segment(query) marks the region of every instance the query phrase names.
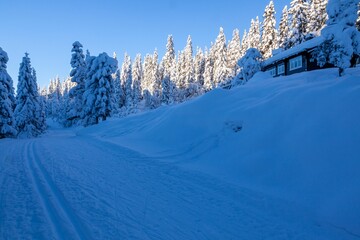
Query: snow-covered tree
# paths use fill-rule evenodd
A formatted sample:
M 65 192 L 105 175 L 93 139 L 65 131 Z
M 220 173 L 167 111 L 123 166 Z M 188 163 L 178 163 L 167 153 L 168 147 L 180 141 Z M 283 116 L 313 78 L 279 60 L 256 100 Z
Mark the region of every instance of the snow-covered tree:
M 230 71 L 230 76 L 231 78 L 235 77 L 238 73 L 239 68 L 237 64 L 237 63 L 241 56 L 241 51 L 240 38 L 239 31 L 240 30 L 236 29 L 233 31 L 233 35 L 231 40 L 228 45 L 227 52 L 227 59 L 228 67 Z
M 215 61 L 214 62 L 214 82 L 215 86 L 218 86 L 227 82 L 230 78 L 230 69 L 228 68 L 227 55 L 227 50 L 225 34 L 224 33 L 223 28 L 220 28 L 220 31 L 218 36 L 212 49 L 214 52 Z
M 83 47 L 81 43 L 76 40 L 73 44 L 71 61 L 70 62 L 72 69 L 70 73 L 71 80 L 74 84 L 74 87 L 71 88 L 69 93 L 70 109 L 66 114 L 65 125 L 70 126 L 79 122 L 81 117 L 81 113 L 83 112 L 83 96 L 85 89 L 86 67 L 85 57 L 83 53 L 82 47 Z
M 132 86 L 132 75 L 131 60 L 130 56 L 126 53 L 125 54 L 124 61 L 122 65 L 121 72 L 121 81 L 124 87 L 125 97 L 125 106 L 127 110 L 127 111 L 131 111 L 133 106 L 133 102 L 132 91 L 133 93 Z
M 35 112 L 37 120 L 37 126 L 41 133 L 45 131 L 47 127 L 46 120 L 46 107 L 40 96 L 39 92 L 39 88 L 37 82 L 37 78 L 36 71 L 33 67 L 32 69 L 32 73 L 34 84 L 36 88 L 36 91 L 34 91 L 35 96 L 36 106 L 39 106 L 39 109 Z
M 114 112 L 118 113 L 125 105 L 125 88 L 123 83 L 121 80 L 121 74 L 120 69 L 117 69 L 115 73 L 113 75 L 114 93 L 113 104 L 114 102 Z
M 0 139 L 2 138 L 13 137 L 17 134 L 14 116 L 14 112 L 15 102 L 14 93 L 13 82 L 6 69 L 7 68 L 8 56 L 6 52 L 0 47 Z
M 313 56 L 317 61 L 318 64 L 321 65 L 328 62 L 338 67 L 340 77 L 345 69 L 351 66 L 351 59 L 356 55 L 360 55 L 360 32 L 356 28 L 355 24 L 357 17 L 357 10 L 358 0 L 329 0 L 327 8 L 328 15 L 327 26 L 322 31 L 322 35 L 325 39 L 324 43 L 320 45 L 316 51 L 314 51 Z
M 116 71 L 117 65 L 117 60 L 109 56 L 105 53 L 101 53 L 98 57 L 89 59 L 90 66 L 88 66 L 87 77 L 85 86 L 85 90 L 83 98 L 84 102 L 83 123 L 86 126 L 96 124 L 107 119 L 111 115 L 113 108 L 112 104 L 113 94 L 113 83 L 112 74 Z
M 31 66 L 30 58 L 28 57 L 28 53 L 26 53 L 22 60 L 19 71 L 16 100 L 16 107 L 14 113 L 17 128 L 19 137 L 35 137 L 39 135 L 44 131 L 45 127 L 43 123 L 42 119 L 39 119 L 42 110 L 40 104 L 40 100 L 38 92 L 38 88 L 33 74 L 33 70 Z
M 176 77 L 175 72 L 175 54 L 173 38 L 170 34 L 167 39 L 166 52 L 162 60 L 163 71 L 163 75 L 161 83 L 162 92 L 161 95 L 161 101 L 165 104 L 169 104 L 173 102 L 174 101 L 173 96 L 174 85 L 173 81 L 174 81 Z
M 272 56 L 272 50 L 276 49 L 278 45 L 277 36 L 276 25 L 276 21 L 275 14 L 276 14 L 273 1 L 270 1 L 269 5 L 265 7 L 265 11 L 263 17 L 264 18 L 262 28 L 261 49 L 262 54 L 265 59 L 266 59 Z
M 248 46 L 246 50 L 250 48 L 253 48 L 260 49 L 261 45 L 261 39 L 260 28 L 260 24 L 259 17 L 256 17 L 255 21 L 254 19 L 251 20 L 251 24 L 247 37 Z
M 183 100 L 191 98 L 197 95 L 198 95 L 199 87 L 197 83 L 195 82 L 194 69 L 193 53 L 192 40 L 190 34 L 188 37 L 186 46 L 184 50 L 184 55 L 185 61 L 183 67 L 183 74 L 185 77 L 185 91 L 183 94 L 184 98 Z
M 197 50 L 194 61 L 194 75 L 195 81 L 200 87 L 201 88 L 204 84 L 204 80 L 205 64 L 205 60 L 203 52 L 201 48 L 197 48 Z
M 244 30 L 243 36 L 241 42 L 241 56 L 245 55 L 246 52 L 249 47 L 248 34 L 246 30 Z
M 48 109 L 47 115 L 52 117 L 54 119 L 58 119 L 59 117 L 61 107 L 62 89 L 62 88 L 59 76 L 56 76 L 56 78 L 50 81 L 49 89 L 48 94 L 48 99 L 47 103 L 48 105 L 47 109 Z
M 289 32 L 289 16 L 287 6 L 285 6 L 282 11 L 282 14 L 281 19 L 279 24 L 278 37 L 278 43 L 280 48 L 286 49 L 290 48 L 288 47 L 289 41 L 288 42 Z
M 141 81 L 143 77 L 143 71 L 142 66 L 141 55 L 137 53 L 132 69 L 133 87 L 132 85 L 133 93 L 133 99 L 134 109 L 138 109 L 138 105 L 142 99 L 142 92 L 141 85 Z
M 152 96 L 152 105 L 157 107 L 160 105 L 161 101 L 161 78 L 160 69 L 158 61 L 158 53 L 156 48 L 155 50 L 152 59 L 151 79 L 150 89 L 149 89 Z
M 357 16 L 356 26 L 359 32 L 360 30 L 360 1 L 358 4 L 358 9 L 357 13 L 358 17 Z
M 262 55 L 261 55 L 260 51 L 254 48 L 249 48 L 251 49 L 248 49 L 245 55 L 239 60 L 238 64 L 241 68 L 240 77 L 241 78 L 245 81 L 247 81 L 252 78 L 255 73 L 261 70 Z
M 164 104 L 171 104 L 173 101 L 172 96 L 173 98 L 172 91 L 172 85 L 171 81 L 170 76 L 166 74 L 163 78 L 161 84 L 162 89 L 161 96 L 162 97 L 161 102 Z
M 328 1 L 326 0 L 312 0 L 310 4 L 309 11 L 308 10 L 309 18 L 308 16 L 309 21 L 307 27 L 307 33 L 317 34 L 318 31 L 322 29 L 325 25 L 327 18 L 326 6 Z
M 207 51 L 205 51 L 205 64 L 204 81 L 204 85 L 203 87 L 206 92 L 212 90 L 214 87 L 215 89 L 214 76 L 214 62 L 213 57 L 210 49 L 210 53 Z
M 290 48 L 303 42 L 306 40 L 307 31 L 308 17 L 308 12 L 309 6 L 306 0 L 292 0 L 291 4 L 291 8 L 289 9 L 290 21 L 290 30 L 288 38 L 288 44 L 285 45 L 289 48 Z
M 162 60 L 164 69 L 164 77 L 171 77 L 174 68 L 175 60 L 175 56 L 174 43 L 172 35 L 169 35 L 167 41 L 166 48 L 166 52 Z

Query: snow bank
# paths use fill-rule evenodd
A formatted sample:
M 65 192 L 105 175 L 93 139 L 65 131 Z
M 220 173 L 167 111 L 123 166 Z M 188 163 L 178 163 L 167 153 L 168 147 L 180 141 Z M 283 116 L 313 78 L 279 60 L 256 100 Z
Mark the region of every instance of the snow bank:
M 217 89 L 201 97 L 180 105 L 169 107 L 162 107 L 156 110 L 122 119 L 113 119 L 96 126 L 79 130 L 78 135 L 90 134 L 108 141 L 154 156 L 163 161 L 168 161 L 193 170 L 204 172 L 225 180 L 303 204 L 330 223 L 360 235 L 360 137 L 360 68 L 347 70 L 345 77 L 338 78 L 337 69 L 321 70 L 284 77 L 272 78 L 263 73 L 259 73 L 246 85 L 230 90 Z

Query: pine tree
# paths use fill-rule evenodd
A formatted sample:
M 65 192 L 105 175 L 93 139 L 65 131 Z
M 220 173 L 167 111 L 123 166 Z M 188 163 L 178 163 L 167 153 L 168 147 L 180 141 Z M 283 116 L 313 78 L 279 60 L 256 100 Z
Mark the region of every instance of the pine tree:
M 13 137 L 17 134 L 14 116 L 14 112 L 15 102 L 14 93 L 13 82 L 6 69 L 7 67 L 6 65 L 9 59 L 7 54 L 0 46 L 0 139 L 2 138 Z
M 69 111 L 66 114 L 66 119 L 63 125 L 70 126 L 79 122 L 83 111 L 83 96 L 85 89 L 86 67 L 85 57 L 83 53 L 82 47 L 83 47 L 81 43 L 76 40 L 73 44 L 72 53 L 72 57 L 70 62 L 72 69 L 70 73 L 71 80 L 74 84 L 74 87 L 71 88 L 69 93 L 70 107 Z
M 230 75 L 232 78 L 236 76 L 238 73 L 239 68 L 237 64 L 238 61 L 241 57 L 241 50 L 240 39 L 239 30 L 237 29 L 236 28 L 233 32 L 232 40 L 229 42 L 227 52 L 227 57 L 228 67 L 230 70 Z
M 107 119 L 111 115 L 113 108 L 112 104 L 113 94 L 113 83 L 112 74 L 116 71 L 117 65 L 117 60 L 109 56 L 105 53 L 101 53 L 98 57 L 89 59 L 89 63 L 92 67 L 88 67 L 86 85 L 85 83 L 84 104 L 83 124 L 86 126 L 96 124 Z
M 132 70 L 133 86 L 132 85 L 133 93 L 133 99 L 134 109 L 138 109 L 138 105 L 142 99 L 142 94 L 141 83 L 143 76 L 143 72 L 141 59 L 141 55 L 137 53 Z
M 306 41 L 307 30 L 308 18 L 308 12 L 309 6 L 306 0 L 292 0 L 291 4 L 291 8 L 289 9 L 290 21 L 290 30 L 289 34 L 287 47 L 290 48 L 303 42 Z
M 288 42 L 289 30 L 289 16 L 287 6 L 285 6 L 282 11 L 282 14 L 279 26 L 278 37 L 278 43 L 280 48 L 286 49 L 290 48 L 288 46 L 289 40 Z
M 35 137 L 39 135 L 43 132 L 45 128 L 42 124 L 43 124 L 42 120 L 37 118 L 42 114 L 38 112 L 42 111 L 39 101 L 40 101 L 38 91 L 37 85 L 33 74 L 33 70 L 31 66 L 30 59 L 27 52 L 20 65 L 18 82 L 16 100 L 16 106 L 14 114 L 17 128 L 18 132 L 18 136 L 23 137 Z
M 266 59 L 272 56 L 272 50 L 276 49 L 278 45 L 276 27 L 276 23 L 275 14 L 276 14 L 273 1 L 270 1 L 269 5 L 265 7 L 265 11 L 263 17 L 264 18 L 262 28 L 261 53 L 262 52 L 263 57 Z
M 228 68 L 227 55 L 227 50 L 225 34 L 224 33 L 223 28 L 220 28 L 220 31 L 218 36 L 213 47 L 214 54 L 215 58 L 214 65 L 214 83 L 216 87 L 221 85 L 222 84 L 226 84 L 229 79 L 230 81 L 230 69 Z

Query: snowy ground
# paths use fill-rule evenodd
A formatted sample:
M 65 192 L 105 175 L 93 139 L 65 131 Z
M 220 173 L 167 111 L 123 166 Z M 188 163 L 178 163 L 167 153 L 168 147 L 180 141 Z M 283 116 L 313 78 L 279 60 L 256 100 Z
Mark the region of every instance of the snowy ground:
M 73 129 L 61 129 L 52 124 L 47 134 L 40 138 L 27 140 L 0 139 L 0 239 L 360 239 L 360 233 L 360 111 L 360 69 L 351 69 L 345 78 L 337 79 L 335 70 L 325 70 L 273 79 L 261 74 L 247 85 L 230 91 L 216 90 L 204 96 L 179 106 L 167 107 L 123 119 L 113 119 L 94 127 Z

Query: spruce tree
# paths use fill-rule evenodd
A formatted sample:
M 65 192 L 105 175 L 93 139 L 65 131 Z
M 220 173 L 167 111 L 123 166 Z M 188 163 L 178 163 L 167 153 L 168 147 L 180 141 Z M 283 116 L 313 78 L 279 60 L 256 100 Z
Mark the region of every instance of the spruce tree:
M 206 93 L 214 88 L 215 88 L 214 77 L 214 62 L 213 57 L 210 49 L 210 53 L 207 52 L 209 51 L 205 51 L 205 62 L 204 81 L 204 89 Z
M 38 122 L 37 128 L 41 131 L 39 132 L 43 132 L 45 131 L 47 127 L 46 120 L 46 112 L 45 105 L 41 98 L 41 96 L 39 93 L 39 88 L 37 84 L 37 78 L 36 71 L 33 67 L 32 72 L 32 74 L 35 87 L 36 87 L 36 91 L 34 91 L 35 94 L 36 106 L 39 106 L 38 111 L 36 112 L 37 124 Z
M 240 38 L 239 31 L 240 30 L 236 29 L 233 31 L 233 35 L 231 40 L 228 45 L 227 53 L 227 57 L 228 67 L 230 70 L 230 75 L 232 78 L 236 76 L 238 73 L 239 68 L 237 64 L 237 63 L 241 56 L 241 51 Z
M 278 45 L 276 27 L 276 23 L 275 14 L 276 14 L 273 1 L 270 1 L 269 5 L 265 7 L 265 11 L 263 17 L 264 18 L 262 28 L 261 50 L 264 59 L 266 59 L 272 56 L 272 50 L 276 49 Z
M 195 56 L 194 65 L 194 75 L 195 81 L 199 86 L 201 89 L 204 84 L 204 80 L 205 64 L 205 60 L 203 52 L 201 48 L 197 48 L 197 51 Z
M 358 8 L 357 15 L 358 17 L 357 16 L 356 26 L 359 32 L 360 30 L 360 2 L 358 4 Z
M 306 0 L 292 0 L 291 4 L 291 8 L 289 9 L 290 21 L 290 30 L 289 34 L 287 47 L 290 48 L 299 44 L 305 41 L 306 41 L 308 18 L 308 12 L 309 6 Z
M 85 87 L 84 100 L 83 124 L 86 126 L 96 124 L 107 119 L 112 113 L 113 107 L 112 103 L 113 95 L 113 83 L 112 74 L 116 71 L 117 65 L 117 60 L 113 58 L 108 56 L 105 52 L 96 57 L 89 60 L 89 64 L 91 64 L 91 67 L 88 67 L 87 76 Z
M 175 55 L 174 44 L 172 35 L 169 35 L 167 41 L 166 48 L 166 52 L 162 60 L 164 68 L 164 76 L 170 77 L 171 79 L 171 75 L 174 67 L 175 61 Z
M 74 84 L 74 87 L 70 89 L 69 96 L 71 108 L 67 114 L 66 118 L 65 125 L 70 126 L 79 122 L 81 117 L 81 113 L 83 112 L 83 96 L 85 89 L 86 67 L 85 57 L 83 53 L 82 47 L 83 47 L 81 43 L 76 40 L 73 44 L 72 53 L 72 57 L 70 62 L 72 69 L 70 73 L 71 80 Z
M 246 50 L 250 48 L 255 48 L 259 50 L 260 48 L 261 41 L 260 26 L 259 18 L 257 16 L 255 20 L 253 18 L 251 21 L 251 25 L 247 36 L 248 46 Z
M 144 91 L 147 90 L 149 91 L 151 83 L 152 78 L 153 66 L 153 60 L 151 55 L 149 54 L 148 53 L 145 57 L 144 61 L 143 72 L 143 79 L 141 83 L 141 87 L 144 95 Z
M 124 86 L 125 100 L 124 104 L 126 109 L 128 112 L 132 111 L 133 102 L 132 93 L 132 76 L 131 61 L 130 57 L 126 52 L 125 54 L 124 61 L 122 65 L 121 72 L 121 77 L 120 77 L 122 85 Z
M 141 55 L 139 54 L 137 54 L 134 62 L 132 70 L 133 86 L 132 85 L 133 93 L 133 99 L 134 109 L 138 109 L 138 105 L 142 99 L 142 94 L 141 83 L 143 76 L 143 71 L 142 66 Z
M 223 28 L 220 28 L 220 31 L 218 36 L 213 47 L 214 54 L 215 58 L 214 65 L 214 83 L 216 87 L 221 85 L 222 84 L 226 84 L 227 81 L 230 80 L 230 69 L 228 68 L 227 55 L 227 50 L 225 34 L 224 33 Z
M 161 95 L 161 102 L 165 104 L 170 104 L 174 101 L 173 96 L 173 90 L 174 90 L 173 86 L 173 82 L 176 78 L 175 73 L 175 54 L 173 38 L 170 34 L 167 39 L 166 52 L 162 61 L 163 71 L 163 75 L 161 83 L 162 92 Z
M 0 139 L 2 138 L 13 137 L 17 134 L 14 116 L 14 112 L 15 102 L 14 93 L 13 82 L 6 69 L 7 68 L 8 56 L 6 52 L 0 47 Z
M 289 32 L 289 16 L 287 6 L 285 6 L 282 11 L 282 14 L 281 19 L 279 24 L 278 37 L 278 43 L 280 48 L 287 49 L 289 41 L 288 42 Z
M 243 56 L 246 52 L 249 47 L 249 45 L 248 34 L 246 30 L 244 30 L 243 36 L 241 42 L 241 56 Z
M 322 29 L 325 25 L 327 17 L 326 8 L 327 2 L 329 1 L 325 0 L 312 0 L 311 4 L 310 2 L 309 13 L 308 11 L 309 17 L 308 16 L 309 21 L 307 27 L 307 33 L 318 34 L 317 32 Z
M 150 88 L 150 92 L 152 95 L 152 104 L 153 108 L 155 108 L 159 106 L 161 102 L 161 78 L 160 69 L 158 61 L 158 53 L 156 48 L 155 50 L 152 59 L 151 81 Z
M 186 46 L 184 50 L 184 54 L 185 60 L 184 65 L 184 69 L 183 69 L 185 77 L 185 89 L 184 98 L 183 100 L 191 98 L 198 95 L 199 87 L 197 83 L 195 82 L 194 69 L 193 49 L 191 36 L 189 35 L 188 37 Z
M 28 53 L 26 53 L 22 60 L 19 71 L 16 100 L 16 106 L 14 114 L 19 137 L 35 137 L 39 135 L 44 131 L 45 127 L 43 123 L 42 119 L 39 119 L 42 110 L 40 104 L 40 100 L 37 85 L 33 74 L 33 70 L 31 66 L 30 58 L 28 57 Z
M 248 49 L 245 55 L 239 60 L 238 65 L 239 65 L 241 69 L 241 73 L 240 74 L 242 78 L 245 82 L 249 80 L 253 77 L 255 73 L 261 70 L 261 66 L 262 56 L 259 50 L 255 48 L 251 48 L 249 49 Z

